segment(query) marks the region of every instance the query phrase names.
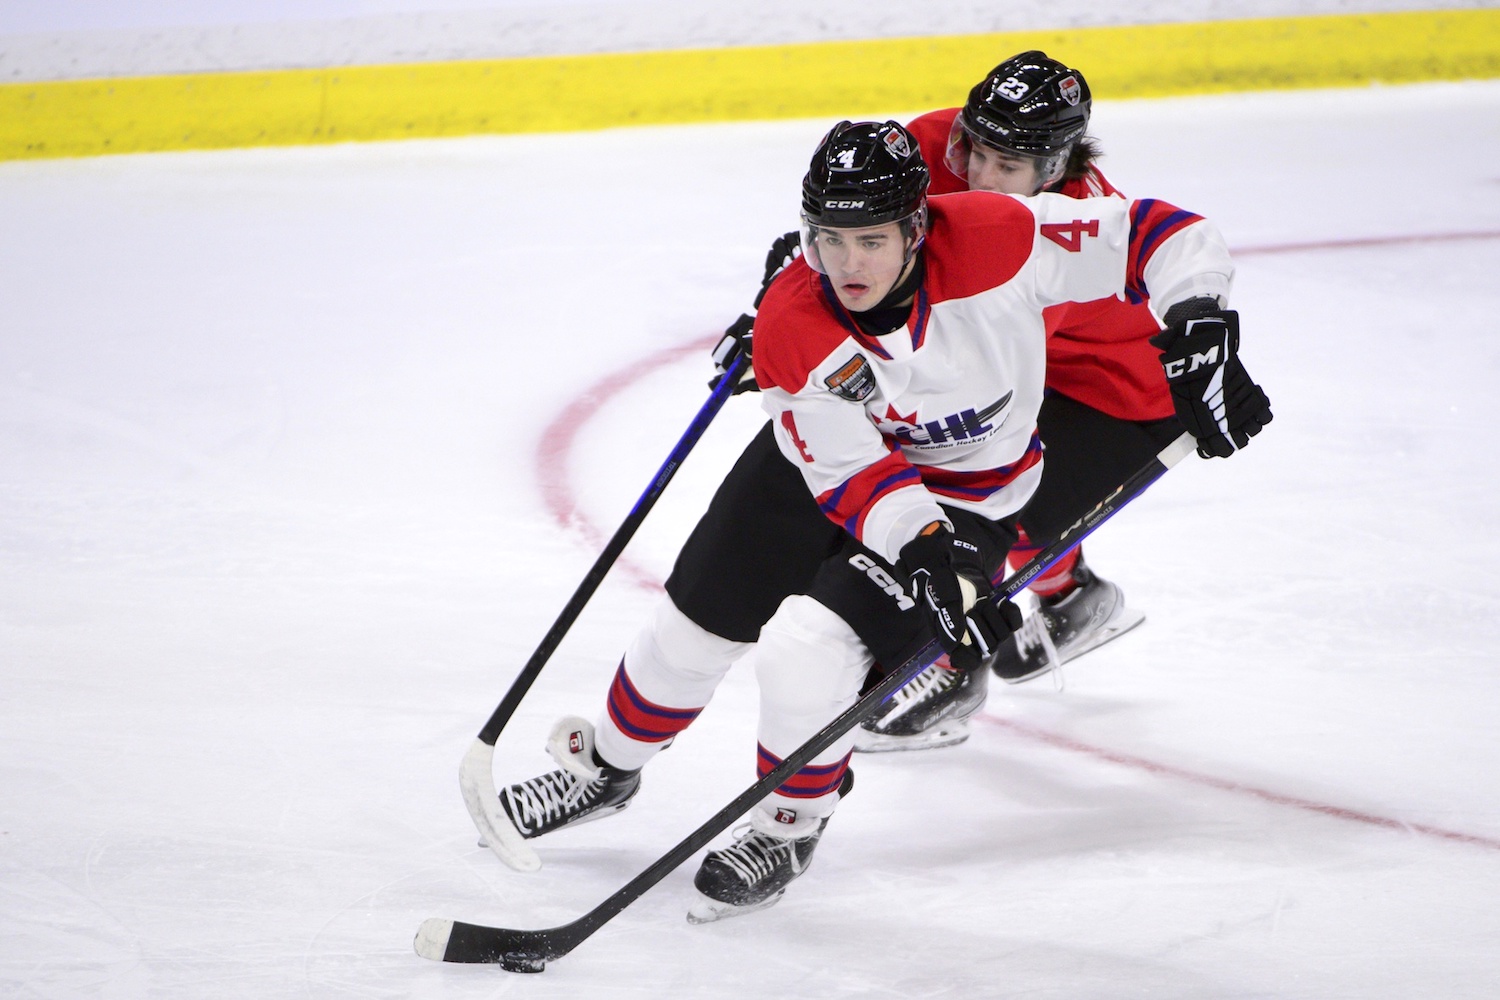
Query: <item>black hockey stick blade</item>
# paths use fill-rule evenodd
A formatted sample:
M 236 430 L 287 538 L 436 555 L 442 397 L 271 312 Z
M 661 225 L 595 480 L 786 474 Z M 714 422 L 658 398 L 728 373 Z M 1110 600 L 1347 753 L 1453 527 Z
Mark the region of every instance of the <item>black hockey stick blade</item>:
M 543 971 L 547 961 L 565 954 L 573 946 L 565 942 L 567 928 L 556 928 L 550 931 L 505 930 L 438 918 L 430 918 L 421 925 L 415 943 L 417 953 L 425 958 L 452 963 L 491 963 L 511 972 L 532 973 Z
M 935 640 L 929 642 L 779 764 L 636 877 L 595 908 L 570 923 L 547 929 L 523 930 L 486 926 L 432 917 L 423 923 L 415 940 L 415 951 L 424 958 L 455 963 L 491 963 L 513 972 L 540 972 L 548 962 L 567 954 L 736 821 L 741 816 L 844 734 L 878 712 L 887 699 L 938 657 L 942 649 Z M 1102 500 L 1097 506 L 1035 555 L 997 588 L 991 599 L 998 602 L 1012 597 L 1137 496 L 1180 460 L 1197 449 L 1192 435 L 1184 433 Z

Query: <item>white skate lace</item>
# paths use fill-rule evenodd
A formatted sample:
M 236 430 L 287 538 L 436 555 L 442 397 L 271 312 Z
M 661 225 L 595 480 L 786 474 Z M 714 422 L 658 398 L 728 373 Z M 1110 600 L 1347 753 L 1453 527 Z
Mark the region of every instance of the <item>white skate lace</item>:
M 886 725 L 899 718 L 930 697 L 945 691 L 958 680 L 958 673 L 935 663 L 927 667 L 895 692 L 892 697 L 893 707 L 879 719 L 879 725 Z
M 1047 627 L 1046 614 L 1039 609 L 1024 620 L 1021 627 L 1016 633 L 1019 654 L 1023 660 L 1029 659 L 1033 651 L 1052 662 L 1052 672 L 1055 690 L 1064 690 L 1061 659 L 1053 648 L 1049 656 L 1048 648 L 1051 643 Z
M 1019 650 L 1023 657 L 1028 656 L 1031 650 L 1045 651 L 1042 636 L 1046 630 L 1046 624 L 1043 614 L 1039 611 L 1027 617 L 1016 634 Z
M 753 886 L 771 874 L 777 867 L 782 856 L 788 857 L 795 872 L 799 867 L 797 854 L 792 848 L 793 842 L 783 838 L 774 837 L 747 826 L 735 830 L 737 841 L 732 846 L 713 852 L 717 859 L 726 865 L 748 886 Z
M 566 772 L 557 770 L 508 788 L 502 794 L 509 814 L 523 834 L 536 829 L 576 810 L 598 783 L 584 781 Z

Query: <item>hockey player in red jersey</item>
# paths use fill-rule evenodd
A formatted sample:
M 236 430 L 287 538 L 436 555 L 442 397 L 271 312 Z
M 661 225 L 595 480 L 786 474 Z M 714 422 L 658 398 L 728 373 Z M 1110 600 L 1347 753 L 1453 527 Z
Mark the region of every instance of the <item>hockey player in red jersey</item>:
M 986 599 L 1015 537 L 1015 520 L 1043 473 L 1035 422 L 1043 397 L 1045 338 L 1042 305 L 1151 289 L 1162 304 L 1198 303 L 1196 321 L 1224 328 L 1235 315 L 1225 311 L 1232 268 L 1222 240 L 1206 221 L 1161 203 L 1045 196 L 1027 201 L 978 191 L 928 200 L 929 173 L 910 134 L 896 123 L 843 123 L 821 141 L 803 183 L 803 257 L 788 264 L 767 287 L 756 322 L 755 373 L 770 421 L 739 458 L 681 551 L 655 615 L 627 649 L 594 722 L 568 717 L 556 725 L 547 746 L 560 769 L 502 789 L 499 803 L 520 841 L 623 809 L 638 792 L 643 766 L 697 717 L 732 664 L 743 656 L 755 672 L 760 690 L 757 769 L 764 776 L 854 701 L 874 662 L 902 663 L 934 637 L 957 673 L 985 673 L 987 661 L 1020 622 L 1015 607 Z M 852 734 L 846 734 L 754 808 L 732 844 L 708 852 L 695 878 L 695 922 L 769 907 L 806 868 L 832 812 L 852 786 Z
M 1037 490 L 1020 518 L 1020 541 L 1012 550 L 1011 563 L 1018 566 L 1087 512 L 1099 498 L 1184 430 L 1183 407 L 1190 427 L 1202 440 L 1202 421 L 1194 415 L 1192 397 L 1170 391 L 1163 367 L 1184 347 L 1162 343 L 1163 328 L 1142 296 L 1128 288 L 1123 295 L 1048 307 L 1047 390 L 1038 422 L 1048 461 Z M 932 194 L 981 189 L 1025 196 L 1052 191 L 1072 198 L 1123 197 L 1094 165 L 1099 149 L 1087 133 L 1092 98 L 1084 75 L 1038 51 L 1028 51 L 1003 61 L 972 89 L 964 107 L 926 113 L 909 124 L 933 173 Z M 1092 571 L 1078 548 L 1031 584 L 1039 608 L 994 660 L 994 673 L 1011 683 L 1027 680 L 1093 649 L 1139 624 L 1145 615 L 1126 605 L 1120 587 Z M 934 671 L 923 691 L 925 703 L 889 720 L 872 720 L 860 735 L 861 750 L 911 749 L 944 745 L 984 700 L 984 676 L 942 676 Z M 1272 419 L 1268 404 L 1256 399 L 1228 435 L 1215 435 L 1202 454 L 1227 456 Z

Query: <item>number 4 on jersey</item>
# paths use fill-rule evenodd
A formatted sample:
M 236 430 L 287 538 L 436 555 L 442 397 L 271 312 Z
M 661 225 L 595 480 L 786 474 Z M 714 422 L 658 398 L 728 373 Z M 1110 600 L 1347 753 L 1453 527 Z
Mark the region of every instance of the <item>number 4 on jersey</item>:
M 798 450 L 804 462 L 811 463 L 815 461 L 814 457 L 810 454 L 806 442 L 800 437 L 795 424 L 793 413 L 789 410 L 783 410 L 780 416 L 780 421 L 790 440 Z
M 1097 238 L 1099 234 L 1099 219 L 1086 221 L 1076 220 L 1066 224 L 1058 223 L 1044 223 L 1039 227 L 1042 235 L 1071 253 L 1080 252 L 1083 236 Z

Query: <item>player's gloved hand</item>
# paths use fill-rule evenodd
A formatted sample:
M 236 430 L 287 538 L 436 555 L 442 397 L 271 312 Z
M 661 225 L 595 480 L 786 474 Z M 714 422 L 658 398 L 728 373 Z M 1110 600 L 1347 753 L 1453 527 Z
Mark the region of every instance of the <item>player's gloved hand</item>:
M 718 375 L 710 383 L 710 388 L 716 388 L 724 375 L 739 357 L 743 355 L 744 361 L 740 376 L 731 390 L 732 395 L 759 390 L 751 365 L 754 316 L 742 313 L 726 330 L 724 335 L 716 345 L 712 355 Z M 775 239 L 766 257 L 762 284 L 754 300 L 754 307 L 758 309 L 773 279 L 800 255 L 800 233 L 793 230 Z
M 1273 419 L 1267 394 L 1248 375 L 1238 357 L 1239 323 L 1236 311 L 1220 309 L 1215 298 L 1201 297 L 1174 304 L 1163 318 L 1168 328 L 1150 339 L 1152 344 L 1162 350 L 1161 359 L 1178 418 L 1198 442 L 1198 453 L 1205 458 L 1230 456 Z
M 713 359 L 718 375 L 708 383 L 711 389 L 716 388 L 737 360 L 743 357 L 743 363 L 735 383 L 731 388 L 731 396 L 759 390 L 751 363 L 754 318 L 748 314 L 741 314 L 727 329 L 713 351 Z
M 754 301 L 754 306 L 758 309 L 770 285 L 776 276 L 801 255 L 800 231 L 790 231 L 774 240 L 767 254 L 762 285 Z
M 997 604 L 990 599 L 992 588 L 976 545 L 953 534 L 942 522 L 933 522 L 901 549 L 898 567 L 910 579 L 909 594 L 927 614 L 935 635 L 956 668 L 964 670 L 982 669 L 993 659 L 1003 641 L 1021 626 L 1021 611 L 1009 600 Z

